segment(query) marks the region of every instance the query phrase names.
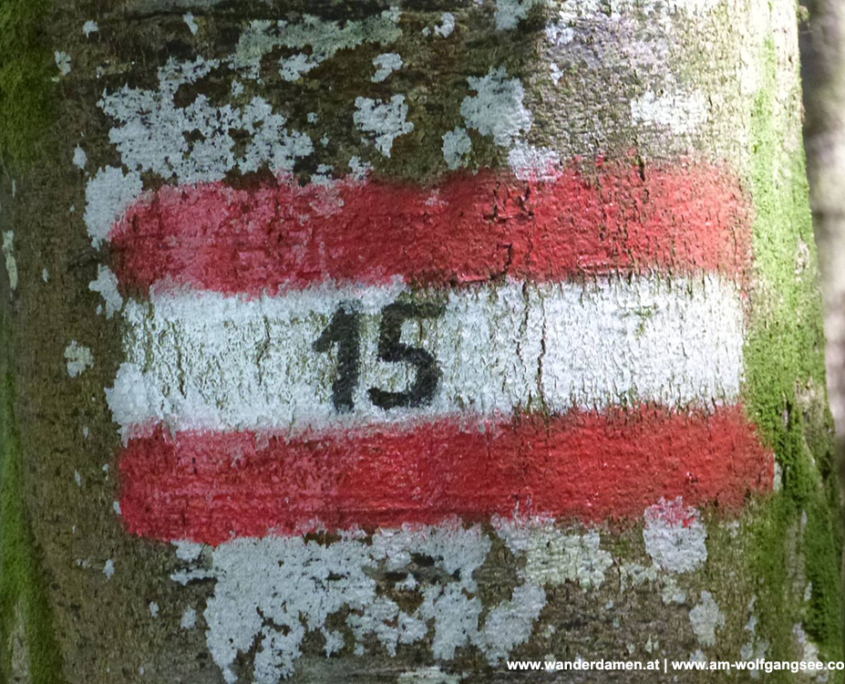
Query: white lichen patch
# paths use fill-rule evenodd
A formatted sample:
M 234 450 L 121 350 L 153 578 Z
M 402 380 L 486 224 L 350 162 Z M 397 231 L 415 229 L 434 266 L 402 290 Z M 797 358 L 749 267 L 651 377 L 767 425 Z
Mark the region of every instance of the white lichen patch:
M 604 583 L 606 573 L 613 564 L 612 554 L 600 548 L 601 540 L 598 531 L 590 530 L 583 534 L 564 532 L 549 521 L 532 521 L 524 522 L 498 518 L 494 522 L 498 534 L 502 537 L 512 552 L 525 557 L 525 565 L 521 575 L 531 583 L 539 585 L 558 585 L 567 582 L 577 583 L 584 589 L 597 589 Z
M 773 491 L 776 493 L 781 491 L 783 484 L 783 468 L 780 463 L 776 458 L 774 462 L 773 485 Z
M 70 55 L 62 51 L 55 51 L 54 55 L 55 63 L 59 70 L 61 76 L 65 76 L 71 72 L 71 59 Z
M 709 105 L 705 93 L 701 91 L 695 91 L 690 93 L 672 92 L 655 95 L 653 91 L 648 91 L 641 97 L 631 101 L 630 106 L 632 119 L 635 125 L 655 126 L 668 129 L 672 134 L 679 135 L 694 133 L 709 119 Z
M 449 12 L 445 12 L 440 15 L 441 24 L 435 27 L 434 30 L 435 35 L 444 38 L 448 38 L 453 33 L 455 26 L 455 15 Z
M 87 20 L 83 25 L 82 30 L 86 38 L 90 37 L 91 34 L 97 32 L 99 29 L 97 22 L 93 20 Z
M 140 196 L 143 186 L 140 175 L 134 172 L 124 173 L 120 168 L 106 167 L 98 171 L 88 182 L 86 188 L 86 209 L 84 219 L 94 247 L 98 247 L 107 237 L 113 225 L 122 215 L 132 202 Z
M 443 143 L 442 148 L 444 158 L 448 168 L 454 170 L 462 166 L 467 155 L 471 152 L 472 146 L 471 140 L 466 130 L 461 127 L 457 127 L 453 130 L 448 132 L 442 136 Z
M 80 345 L 74 340 L 65 348 L 64 357 L 66 360 L 67 370 L 70 377 L 76 377 L 88 368 L 92 367 L 94 362 L 93 355 L 90 349 L 84 346 Z
M 816 668 L 821 665 L 821 661 L 819 657 L 819 647 L 813 642 L 812 642 L 804 630 L 802 623 L 796 623 L 793 627 L 793 636 L 800 650 L 802 663 L 813 664 L 814 669 L 805 670 L 808 676 L 816 678 L 818 681 L 825 682 L 829 680 L 829 672 Z
M 404 95 L 393 95 L 389 102 L 385 102 L 364 97 L 357 97 L 355 101 L 356 110 L 353 115 L 353 121 L 358 129 L 365 133 L 370 134 L 368 138 L 374 142 L 377 149 L 386 157 L 390 157 L 393 143 L 397 137 L 412 132 L 415 124 L 407 121 L 408 108 Z
M 753 597 L 749 603 L 748 608 L 751 614 L 749 620 L 744 629 L 750 633 L 748 642 L 741 647 L 740 652 L 740 656 L 744 661 L 753 662 L 765 658 L 769 648 L 769 641 L 759 638 L 756 631 L 758 620 L 754 612 L 756 597 Z M 760 677 L 760 672 L 758 668 L 750 671 L 751 678 L 756 679 Z
M 557 152 L 548 148 L 539 148 L 519 142 L 510 151 L 508 157 L 509 166 L 519 180 L 544 181 L 551 181 L 559 176 L 561 161 Z
M 26 684 L 32 683 L 31 669 L 30 644 L 27 635 L 27 612 L 22 598 L 15 603 L 14 617 L 9 624 L 11 628 L 9 632 L 3 635 L 9 658 L 8 662 L 11 668 L 11 682 Z
M 9 280 L 10 290 L 15 291 L 18 284 L 18 272 L 16 260 L 14 254 L 14 231 L 3 231 L 2 250 L 4 256 L 6 272 Z
M 176 177 L 182 184 L 221 180 L 230 169 L 238 168 L 243 172 L 254 172 L 266 164 L 272 171 L 291 171 L 296 159 L 309 155 L 313 150 L 311 139 L 302 132 L 288 130 L 285 116 L 274 112 L 267 100 L 257 96 L 241 107 L 214 105 L 206 95 L 200 94 L 187 106 L 179 107 L 174 100 L 175 93 L 184 85 L 194 83 L 221 65 L 220 60 L 205 60 L 201 57 L 191 62 L 177 62 L 173 58 L 158 70 L 159 86 L 157 90 L 147 90 L 124 87 L 114 92 L 105 94 L 99 103 L 104 113 L 120 123 L 109 131 L 110 140 L 120 152 L 122 162 L 134 172 L 153 172 L 165 178 Z M 249 140 L 240 156 L 235 155 L 232 131 L 244 132 Z M 111 170 L 113 181 L 116 173 L 120 170 Z M 111 208 L 111 217 L 118 212 Z
M 397 684 L 460 684 L 462 677 L 459 675 L 446 673 L 436 666 L 425 667 L 415 670 L 401 673 L 398 677 Z
M 660 575 L 659 570 L 655 565 L 647 566 L 637 563 L 624 563 L 619 566 L 620 592 L 624 592 L 631 586 L 638 586 L 647 583 L 653 583 L 657 581 Z
M 571 43 L 575 36 L 574 26 L 578 20 L 587 17 L 593 18 L 599 16 L 603 9 L 601 0 L 581 0 L 577 2 L 564 2 L 559 5 L 556 19 L 546 24 L 545 31 L 546 37 L 550 44 L 559 47 Z
M 176 556 L 181 560 L 188 562 L 192 562 L 199 558 L 202 550 L 202 545 L 198 543 L 187 540 L 173 541 L 173 543 L 176 548 Z
M 681 573 L 693 570 L 703 564 L 707 558 L 706 540 L 707 536 L 706 528 L 700 519 L 700 514 L 696 509 L 685 507 L 680 496 L 674 500 L 668 502 L 661 498 L 660 502 L 646 509 L 644 517 L 645 523 L 643 534 L 647 553 L 660 568 L 673 572 Z
M 488 74 L 482 77 L 468 77 L 467 81 L 471 90 L 475 91 L 477 95 L 464 97 L 461 107 L 461 113 L 465 120 L 467 127 L 478 131 L 483 135 L 491 135 L 496 145 L 510 147 L 520 135 L 530 129 L 532 121 L 531 114 L 524 105 L 525 90 L 519 78 L 508 78 L 504 66 L 497 69 L 491 67 Z
M 298 537 L 233 540 L 218 547 L 211 552 L 211 569 L 188 570 L 173 579 L 180 582 L 215 577 L 217 586 L 204 611 L 208 648 L 228 683 L 238 681 L 232 667 L 238 655 L 258 646 L 253 665 L 252 679 L 259 684 L 274 683 L 292 673 L 306 632 L 320 632 L 326 640 L 327 651 L 338 650 L 342 636 L 324 630 L 327 617 L 343 609 L 351 610 L 346 620 L 355 643 L 349 644 L 355 652 L 364 653 L 364 641 L 373 636 L 388 653 L 395 653 L 399 644 L 413 643 L 430 637 L 434 658 L 452 659 L 457 649 L 475 645 L 492 665 L 497 663 L 519 644 L 526 641 L 546 600 L 543 588 L 528 583 L 515 588 L 511 598 L 489 608 L 485 618 L 473 574 L 484 563 L 492 543 L 477 526 L 466 529 L 455 523 L 413 530 L 380 530 L 368 544 L 349 535 L 327 546 Z M 416 566 L 411 554 L 431 558 L 430 571 L 441 577 L 438 582 L 402 583 L 403 588 L 416 587 L 422 601 L 412 612 L 403 611 L 394 601 L 377 591 L 376 575 L 383 573 L 413 577 Z
M 98 269 L 97 278 L 89 283 L 89 290 L 100 294 L 104 300 L 106 317 L 110 319 L 115 312 L 119 312 L 123 306 L 123 298 L 120 294 L 118 288 L 118 280 L 115 274 L 106 266 L 102 265 L 98 265 Z
M 670 576 L 664 578 L 664 584 L 662 592 L 662 600 L 664 604 L 682 604 L 686 602 L 687 598 L 687 594 L 678 584 L 674 577 Z
M 548 4 L 548 0 L 496 0 L 496 10 L 495 14 L 496 28 L 499 30 L 508 30 L 516 28 L 521 20 L 527 18 L 530 9 L 535 6 L 540 6 Z
M 194 15 L 190 12 L 183 15 L 183 21 L 187 26 L 192 35 L 196 34 L 198 30 L 198 26 L 195 19 Z
M 565 19 L 558 20 L 560 21 L 551 22 L 546 25 L 545 32 L 546 38 L 551 45 L 558 47 L 567 45 L 572 42 L 575 36 L 575 30 L 569 25 L 569 21 Z M 560 80 L 560 71 L 556 64 L 552 64 L 553 81 L 556 83 Z M 556 78 L 554 73 L 558 73 Z
M 195 608 L 189 608 L 184 611 L 180 621 L 180 625 L 181 629 L 192 629 L 196 627 L 197 619 L 197 614 Z
M 801 277 L 813 263 L 813 259 L 811 250 L 808 244 L 803 239 L 799 237 L 797 246 L 794 272 L 796 277 Z
M 511 650 L 528 640 L 533 630 L 533 625 L 546 603 L 546 594 L 542 587 L 529 583 L 515 587 L 511 599 L 497 605 L 489 611 L 481 629 L 473 635 L 471 641 L 484 652 L 490 665 L 495 665 L 508 656 Z M 448 657 L 454 657 L 453 651 Z
M 511 17 L 518 14 L 517 22 L 527 16 L 527 10 L 520 7 L 511 8 L 515 5 L 555 5 L 557 10 L 557 19 L 549 24 L 557 31 L 557 37 L 572 31 L 572 27 L 582 20 L 592 23 L 603 20 L 618 21 L 632 18 L 637 15 L 665 25 L 677 17 L 702 16 L 710 12 L 718 5 L 720 0 L 567 0 L 566 2 L 554 3 L 542 0 L 507 0 L 505 17 Z M 571 33 L 568 39 L 564 37 L 564 42 L 571 40 Z
M 660 9 L 663 5 L 669 13 L 682 12 L 687 15 L 698 16 L 704 15 L 710 12 L 718 5 L 720 0 L 669 0 L 663 4 L 660 0 L 649 0 L 646 4 L 652 14 Z M 614 0 L 616 4 L 616 11 L 621 12 L 625 7 L 636 6 L 638 0 Z
M 430 641 L 433 658 L 443 661 L 454 659 L 459 649 L 476 648 L 493 667 L 529 638 L 547 600 L 545 588 L 566 583 L 576 584 L 583 592 L 603 586 L 613 565 L 620 567 L 621 591 L 647 583 L 663 587 L 663 601 L 679 603 L 687 600 L 675 577 L 655 566 L 621 563 L 601 548 L 599 531 L 562 529 L 549 519 L 516 520 L 496 517 L 492 522 L 497 534 L 517 559 L 517 582 L 509 597 L 493 605 L 481 605 L 475 578 L 494 544 L 478 525 L 465 529 L 457 520 L 437 526 L 377 531 L 370 540 L 357 530 L 342 534 L 339 540 L 327 544 L 296 537 L 243 538 L 230 541 L 201 555 L 202 545 L 187 541 L 175 542 L 177 558 L 189 565 L 170 577 L 179 584 L 212 579 L 216 585 L 204 612 L 208 648 L 228 683 L 239 681 L 233 664 L 247 653 L 255 653 L 249 677 L 258 684 L 274 683 L 293 674 L 307 633 L 323 639 L 326 656 L 347 649 L 359 655 L 382 651 L 394 656 L 401 645 Z M 690 623 L 703 649 L 713 646 L 726 620 L 710 592 L 702 591 L 698 603 L 690 613 Z M 457 681 L 433 667 L 406 673 L 404 682 Z M 385 583 L 398 591 L 419 593 L 415 610 L 404 609 L 384 591 Z M 327 627 L 329 617 L 345 612 L 346 632 Z M 196 627 L 197 613 L 188 607 L 179 624 L 184 629 Z M 641 646 L 645 653 L 660 653 L 661 644 L 653 638 Z M 769 644 L 755 642 L 753 654 L 764 653 Z M 753 639 L 757 621 L 751 620 L 747 628 Z M 556 630 L 548 625 L 543 633 L 548 637 Z M 604 609 L 613 610 L 612 599 Z
M 241 72 L 244 77 L 254 79 L 260 78 L 260 65 L 262 57 L 278 47 L 299 50 L 308 50 L 280 60 L 280 73 L 285 80 L 294 81 L 332 57 L 340 50 L 354 48 L 366 42 L 382 45 L 392 44 L 402 35 L 398 24 L 400 13 L 398 9 L 391 9 L 361 21 L 347 21 L 342 24 L 336 21 L 327 21 L 313 15 L 305 14 L 300 22 L 258 20 L 251 22 L 240 37 L 236 52 L 230 62 L 233 68 Z
M 175 572 L 170 575 L 171 580 L 186 587 L 190 581 L 194 581 L 208 579 L 214 579 L 215 577 L 214 572 L 203 570 L 193 570 L 189 571 L 183 570 Z
M 82 146 L 77 145 L 74 150 L 73 158 L 72 161 L 74 165 L 81 169 L 84 169 L 87 163 L 87 156 L 85 152 L 81 147 Z
M 402 67 L 403 63 L 401 56 L 397 53 L 385 53 L 377 56 L 373 60 L 373 64 L 377 69 L 371 79 L 372 82 L 382 82 L 386 80 L 390 74 Z
M 325 641 L 324 649 L 327 657 L 343 649 L 345 645 L 345 638 L 342 632 L 335 630 L 330 630 L 325 628 L 321 628 L 321 633 Z
M 705 590 L 701 592 L 700 601 L 690 612 L 689 616 L 693 631 L 703 646 L 708 647 L 716 646 L 716 632 L 725 625 L 725 617 L 710 592 Z
M 308 72 L 317 66 L 311 59 L 310 55 L 304 53 L 300 53 L 291 57 L 280 60 L 280 64 L 279 73 L 285 81 L 294 82 L 299 80 L 303 74 Z
M 812 663 L 815 667 L 821 664 L 819 657 L 819 647 L 810 640 L 810 638 L 804 630 L 804 627 L 800 622 L 792 626 L 792 635 L 801 650 L 801 660 L 806 663 Z M 830 673 L 819 669 L 807 670 L 808 675 L 817 679 L 821 682 L 826 682 L 830 677 Z
M 359 181 L 365 181 L 372 170 L 372 165 L 368 162 L 363 162 L 358 156 L 354 156 L 349 159 L 348 165 L 350 172 L 349 176 L 352 180 Z

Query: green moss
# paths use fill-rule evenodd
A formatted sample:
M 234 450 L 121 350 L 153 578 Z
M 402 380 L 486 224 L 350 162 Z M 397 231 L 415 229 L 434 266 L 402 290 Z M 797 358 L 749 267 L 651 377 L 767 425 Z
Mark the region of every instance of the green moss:
M 58 684 L 62 682 L 60 653 L 52 628 L 51 613 L 36 555 L 34 542 L 26 517 L 22 494 L 22 479 L 19 443 L 14 414 L 15 397 L 13 376 L 8 363 L 10 333 L 7 326 L 8 314 L 4 312 L 0 324 L 3 335 L 3 351 L 0 393 L 0 539 L 0 680 L 12 681 L 12 634 L 22 632 L 29 658 L 28 664 L 30 679 L 33 684 Z
M 3 0 L 0 4 L 0 154 L 5 159 L 20 163 L 33 159 L 36 155 L 53 118 L 53 85 L 50 80 L 51 74 L 57 73 L 53 55 L 43 28 L 50 0 Z
M 12 333 L 9 324 L 9 313 L 3 306 L 0 318 L 0 460 L 0 681 L 12 680 L 14 654 L 17 668 L 27 667 L 32 684 L 52 684 L 61 682 L 61 656 L 52 628 L 51 613 L 34 541 L 25 511 L 19 440 L 15 418 L 15 391 L 14 372 L 10 366 Z M 57 72 L 44 25 L 49 5 L 47 0 L 3 0 L 0 4 L 0 158 L 20 169 L 39 156 L 53 117 L 53 84 L 50 76 Z M 14 635 L 20 635 L 25 646 L 25 662 L 19 662 L 19 654 L 11 652 Z
M 838 570 L 841 544 L 835 476 L 832 471 L 833 444 L 830 413 L 824 408 L 816 412 L 803 411 L 798 387 L 825 388 L 823 318 L 815 266 L 813 234 L 803 153 L 799 145 L 789 160 L 782 150 L 787 130 L 797 125 L 797 115 L 780 122 L 776 109 L 775 54 L 772 42 L 767 45 L 767 81 L 753 108 L 751 179 L 755 207 L 754 242 L 756 268 L 750 330 L 745 351 L 747 380 L 746 401 L 751 416 L 783 468 L 783 493 L 766 504 L 755 524 L 757 541 L 753 564 L 761 583 L 761 619 L 772 642 L 771 657 L 788 656 L 793 624 L 801 618 L 807 634 L 819 645 L 822 659 L 842 659 L 841 581 Z M 813 590 L 809 606 L 803 606 L 803 597 L 785 589 L 791 581 L 790 539 L 799 536 L 799 561 Z M 811 251 L 810 266 L 802 273 L 795 268 L 802 242 Z M 823 390 L 818 390 L 817 404 L 826 402 Z

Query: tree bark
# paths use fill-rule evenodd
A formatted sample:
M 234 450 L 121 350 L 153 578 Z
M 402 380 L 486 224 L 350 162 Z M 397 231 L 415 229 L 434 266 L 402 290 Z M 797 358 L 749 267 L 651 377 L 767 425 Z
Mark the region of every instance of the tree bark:
M 0 122 L 4 169 L 0 197 L 5 265 L 2 499 L 0 503 L 0 673 L 18 682 L 532 682 L 536 673 L 511 669 L 514 661 L 628 661 L 644 670 L 582 669 L 549 673 L 549 681 L 654 681 L 653 667 L 682 682 L 692 676 L 672 663 L 774 660 L 821 664 L 842 659 L 839 508 L 825 380 L 823 320 L 804 162 L 795 5 L 785 0 L 611 1 L 520 0 L 227 3 L 195 0 L 51 3 L 11 1 L 0 10 Z M 842 681 L 842 673 L 803 670 L 797 678 Z M 723 681 L 723 671 L 706 670 L 695 681 Z

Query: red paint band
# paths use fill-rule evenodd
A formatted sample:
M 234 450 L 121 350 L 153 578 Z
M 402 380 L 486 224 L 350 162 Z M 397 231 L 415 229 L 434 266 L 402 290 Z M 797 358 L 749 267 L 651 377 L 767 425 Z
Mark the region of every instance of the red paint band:
M 652 167 L 642 176 L 638 167 L 607 164 L 592 178 L 570 168 L 556 182 L 522 182 L 489 174 L 457 174 L 434 189 L 392 182 L 339 181 L 330 188 L 285 181 L 251 190 L 238 190 L 221 183 L 173 188 L 168 185 L 138 201 L 112 230 L 113 266 L 124 287 L 146 289 L 160 281 L 253 296 L 325 281 L 382 284 L 398 276 L 411 283 L 446 285 L 508 277 L 540 281 L 559 280 L 585 273 L 666 271 L 671 272 L 719 271 L 737 277 L 750 257 L 748 208 L 736 178 L 715 165 Z
M 773 458 L 762 447 L 739 406 L 718 409 L 714 414 L 683 414 L 645 406 L 632 413 L 617 408 L 605 414 L 576 412 L 548 419 L 527 415 L 505 425 L 486 424 L 486 430 L 462 428 L 454 422 L 441 422 L 404 433 L 374 430 L 364 433 L 337 433 L 292 441 L 253 433 L 181 433 L 172 437 L 162 428 L 151 436 L 130 441 L 120 465 L 123 484 L 121 510 L 129 532 L 162 540 L 187 539 L 217 545 L 233 537 L 299 534 L 324 526 L 331 530 L 375 526 L 397 527 L 405 523 L 434 524 L 455 515 L 466 521 L 486 521 L 493 515 L 546 515 L 590 521 L 641 516 L 645 508 L 664 497 L 682 496 L 690 506 L 714 502 L 725 507 L 740 507 L 749 492 L 770 490 L 773 482 Z

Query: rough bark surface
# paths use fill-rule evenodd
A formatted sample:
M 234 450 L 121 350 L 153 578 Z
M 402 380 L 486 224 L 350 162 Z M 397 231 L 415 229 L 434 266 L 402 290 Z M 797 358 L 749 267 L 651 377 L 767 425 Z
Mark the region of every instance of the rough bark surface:
M 525 0 L 366 2 L 32 2 L 13 0 L 0 7 L 0 126 L 4 160 L 0 204 L 6 272 L 3 293 L 3 444 L 0 543 L 0 673 L 21 682 L 456 682 L 533 681 L 538 675 L 508 671 L 505 660 L 841 660 L 842 637 L 838 500 L 825 386 L 822 314 L 802 143 L 795 6 L 787 0 L 573 1 Z M 592 672 L 544 674 L 550 681 L 654 681 L 652 672 Z M 681 673 L 676 681 L 724 681 L 724 672 Z

